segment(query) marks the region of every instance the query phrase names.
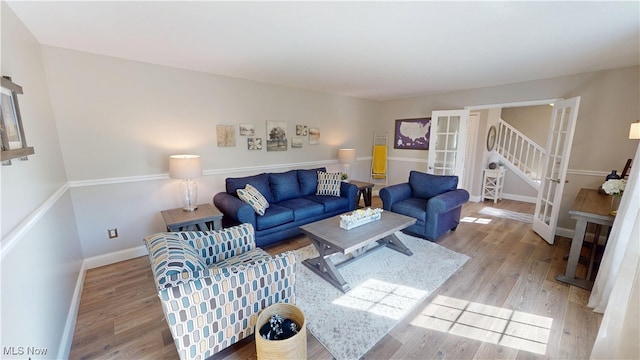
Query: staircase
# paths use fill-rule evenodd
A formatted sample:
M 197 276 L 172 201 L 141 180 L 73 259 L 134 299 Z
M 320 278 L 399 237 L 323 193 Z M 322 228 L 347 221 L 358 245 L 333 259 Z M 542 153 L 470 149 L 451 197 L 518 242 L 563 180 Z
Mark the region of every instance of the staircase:
M 535 189 L 539 190 L 546 152 L 544 148 L 540 146 L 505 121 L 500 119 L 498 125 L 498 138 L 495 150 L 503 162 L 515 173 Z

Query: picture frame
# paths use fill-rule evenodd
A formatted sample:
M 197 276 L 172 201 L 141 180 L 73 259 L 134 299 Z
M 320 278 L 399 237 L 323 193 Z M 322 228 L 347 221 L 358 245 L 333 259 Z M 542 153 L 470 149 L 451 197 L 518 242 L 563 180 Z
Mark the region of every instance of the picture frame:
M 286 151 L 288 147 L 287 128 L 287 123 L 283 121 L 266 121 L 266 135 L 267 151 Z
M 291 148 L 302 148 L 303 146 L 303 138 L 301 137 L 292 137 L 291 140 Z
M 2 76 L 0 90 L 1 97 L 0 102 L 0 134 L 1 160 L 4 165 L 11 165 L 11 159 L 19 158 L 22 160 L 28 160 L 27 156 L 35 153 L 34 148 L 27 146 L 17 94 L 23 94 L 22 87 L 14 83 L 10 77 Z
M 308 134 L 308 129 L 307 125 L 296 125 L 296 136 L 305 136 L 305 138 Z
M 216 125 L 216 131 L 217 147 L 236 147 L 235 138 L 235 125 L 225 125 L 219 124 L 221 125 Z
M 487 147 L 487 151 L 493 151 L 495 144 L 497 135 L 497 131 L 495 126 L 491 126 L 488 131 L 487 137 L 487 141 L 486 145 Z
M 262 138 L 249 137 L 248 139 L 247 137 L 247 149 L 252 151 L 257 150 L 262 150 L 263 146 Z
M 430 131 L 431 123 L 431 117 L 420 118 L 400 119 L 395 120 L 394 147 L 396 149 L 429 150 Z
M 320 135 L 321 133 L 319 128 L 309 128 L 309 145 L 318 145 L 319 143 Z
M 251 136 L 251 137 L 255 136 L 255 128 L 254 124 L 246 123 L 240 123 L 239 126 L 239 135 L 242 136 Z

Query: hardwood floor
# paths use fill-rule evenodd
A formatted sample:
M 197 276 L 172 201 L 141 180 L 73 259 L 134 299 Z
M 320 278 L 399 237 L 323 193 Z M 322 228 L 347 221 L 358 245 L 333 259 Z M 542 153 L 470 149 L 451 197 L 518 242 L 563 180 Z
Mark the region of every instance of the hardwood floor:
M 548 245 L 531 230 L 531 225 L 512 220 L 487 216 L 477 213 L 485 206 L 533 214 L 533 204 L 504 200 L 495 205 L 491 202 L 465 204 L 462 215 L 470 221 L 461 223 L 455 232 L 448 233 L 436 243 L 471 257 L 466 264 L 423 302 L 363 357 L 369 359 L 582 359 L 589 357 L 602 317 L 586 307 L 589 291 L 555 281 L 554 277 L 565 271 L 566 261 L 562 257 L 569 252 L 570 239 L 558 238 L 555 245 Z M 177 359 L 177 354 L 156 293 L 148 258 L 146 256 L 87 271 L 70 355 L 70 359 Z M 229 348 L 215 357 L 223 359 L 256 359 L 254 341 L 244 341 Z M 305 236 L 299 236 L 265 249 L 273 254 L 311 244 Z M 308 358 L 313 359 L 332 359 L 330 354 L 309 332 L 308 338 Z M 380 199 L 374 196 L 373 207 L 381 207 Z M 579 271 L 583 277 L 586 270 L 580 265 Z

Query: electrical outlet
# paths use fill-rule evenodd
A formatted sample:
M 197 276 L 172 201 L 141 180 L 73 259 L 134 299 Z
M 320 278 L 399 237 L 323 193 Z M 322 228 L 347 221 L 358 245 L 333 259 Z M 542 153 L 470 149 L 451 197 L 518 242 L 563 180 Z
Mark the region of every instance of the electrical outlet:
M 117 228 L 113 228 L 115 229 L 108 229 L 108 235 L 110 239 L 119 237 L 118 236 L 118 232 Z

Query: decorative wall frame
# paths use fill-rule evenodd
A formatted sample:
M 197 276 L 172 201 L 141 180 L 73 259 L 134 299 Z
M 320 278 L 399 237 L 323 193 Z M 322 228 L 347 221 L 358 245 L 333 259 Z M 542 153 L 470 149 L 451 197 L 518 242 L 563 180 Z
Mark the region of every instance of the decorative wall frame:
M 487 151 L 493 151 L 496 142 L 497 132 L 496 128 L 495 126 L 491 126 L 488 131 L 487 140 Z
M 236 147 L 235 138 L 235 125 L 216 125 L 216 129 L 217 145 L 219 147 Z
M 303 138 L 301 137 L 292 137 L 291 140 L 291 147 L 294 148 L 302 148 L 303 146 Z
M 12 82 L 10 77 L 1 77 L 1 97 L 0 106 L 1 104 L 0 116 L 1 160 L 3 165 L 11 165 L 11 159 L 19 158 L 22 160 L 28 160 L 27 156 L 35 153 L 34 148 L 28 147 L 24 132 L 20 110 L 18 104 L 17 94 L 23 94 L 22 87 Z
M 307 125 L 296 125 L 296 135 L 299 136 L 307 136 L 308 134 L 308 129 Z
M 319 144 L 320 133 L 320 129 L 318 128 L 309 128 L 309 144 L 311 145 L 315 145 Z
M 247 138 L 247 146 L 248 150 L 262 150 L 263 146 L 262 138 L 258 138 L 251 137 Z
M 267 121 L 266 123 L 267 151 L 286 151 L 288 147 L 287 130 L 287 123 L 283 121 Z
M 395 121 L 394 148 L 400 149 L 428 150 L 429 146 L 431 119 L 430 116 L 425 118 L 399 119 Z
M 239 130 L 240 136 L 255 136 L 255 128 L 254 124 L 242 123 L 240 124 L 239 125 Z

